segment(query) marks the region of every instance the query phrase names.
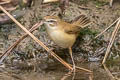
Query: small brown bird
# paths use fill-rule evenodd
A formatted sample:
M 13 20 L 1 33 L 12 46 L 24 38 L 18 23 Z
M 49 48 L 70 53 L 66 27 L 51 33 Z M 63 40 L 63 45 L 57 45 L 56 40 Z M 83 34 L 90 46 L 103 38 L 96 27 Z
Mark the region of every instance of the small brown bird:
M 46 29 L 47 32 L 50 38 L 59 46 L 63 48 L 68 48 L 69 50 L 70 55 L 73 63 L 73 68 L 75 72 L 75 65 L 72 55 L 72 50 L 71 48 L 76 40 L 76 39 L 78 35 L 78 32 L 79 34 L 81 28 L 84 28 L 90 24 L 90 20 L 86 17 L 84 15 L 80 15 L 82 16 L 79 16 L 78 20 L 72 23 L 68 23 L 59 18 L 60 17 L 54 16 L 47 16 L 43 18 Z

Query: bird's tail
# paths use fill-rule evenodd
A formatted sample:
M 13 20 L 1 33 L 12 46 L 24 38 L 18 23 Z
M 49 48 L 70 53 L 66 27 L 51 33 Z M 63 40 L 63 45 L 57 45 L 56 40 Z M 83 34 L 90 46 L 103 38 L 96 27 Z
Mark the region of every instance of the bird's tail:
M 80 15 L 80 16 L 76 18 L 72 24 L 80 27 L 83 28 L 87 27 L 91 22 L 90 19 L 89 19 L 84 15 Z

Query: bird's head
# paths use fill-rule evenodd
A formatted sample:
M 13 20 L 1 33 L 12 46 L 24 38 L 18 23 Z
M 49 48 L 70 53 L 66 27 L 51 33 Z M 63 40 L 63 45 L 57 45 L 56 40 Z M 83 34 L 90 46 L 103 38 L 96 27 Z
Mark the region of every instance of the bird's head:
M 56 16 L 47 16 L 43 18 L 43 22 L 44 22 L 46 28 L 49 29 L 56 29 L 58 27 L 58 23 L 60 20 L 60 18 Z

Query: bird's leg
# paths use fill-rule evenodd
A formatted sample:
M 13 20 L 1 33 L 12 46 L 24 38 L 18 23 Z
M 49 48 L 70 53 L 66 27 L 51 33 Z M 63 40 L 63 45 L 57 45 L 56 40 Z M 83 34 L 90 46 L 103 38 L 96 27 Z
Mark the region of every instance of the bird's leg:
M 71 47 L 69 47 L 69 52 L 72 60 L 73 66 L 73 71 L 75 74 L 75 63 L 73 58 L 72 51 Z
M 72 53 L 72 49 L 73 48 L 69 47 L 69 52 L 72 60 L 73 66 L 73 76 L 72 80 L 74 80 L 75 76 L 75 70 L 76 72 L 75 65 L 75 64 Z

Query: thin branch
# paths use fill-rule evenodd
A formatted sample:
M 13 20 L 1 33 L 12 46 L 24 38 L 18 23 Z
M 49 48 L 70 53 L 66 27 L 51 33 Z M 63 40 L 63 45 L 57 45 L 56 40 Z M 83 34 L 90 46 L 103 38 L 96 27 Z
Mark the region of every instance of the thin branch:
M 109 53 L 111 48 L 116 36 L 118 31 L 120 27 L 120 18 L 116 25 L 114 31 L 113 30 L 112 35 L 109 43 L 105 54 L 104 58 L 102 62 L 102 64 L 104 64 Z
M 104 33 L 116 23 L 120 18 L 120 17 L 117 19 L 109 26 L 99 34 L 93 39 L 95 39 L 102 35 Z
M 100 33 L 91 40 L 87 43 L 89 44 L 94 40 L 103 34 L 115 24 L 120 18 L 120 16 L 118 19 L 113 22 L 113 23 Z
M 12 43 L 14 44 L 10 46 L 5 52 L 6 53 L 3 53 L 0 57 L 0 63 L 2 63 L 7 56 L 9 56 L 10 53 L 21 41 L 29 35 L 27 34 L 23 34 L 25 35 L 21 36 L 21 38 L 14 43 Z M 42 22 L 38 22 L 40 23 L 37 23 L 28 31 L 32 32 L 36 30 L 41 24 L 42 26 Z
M 115 80 L 115 78 L 109 70 L 105 64 L 103 64 L 105 70 L 109 76 L 111 80 Z

